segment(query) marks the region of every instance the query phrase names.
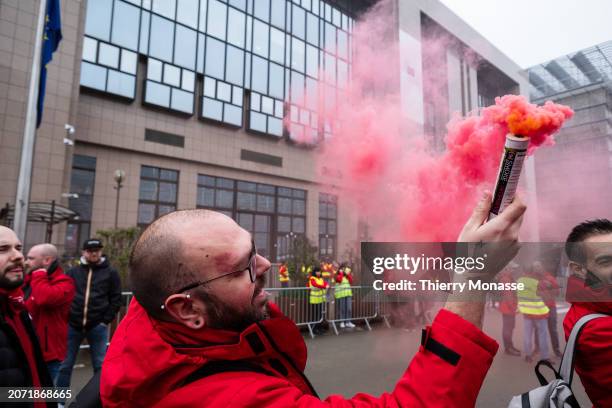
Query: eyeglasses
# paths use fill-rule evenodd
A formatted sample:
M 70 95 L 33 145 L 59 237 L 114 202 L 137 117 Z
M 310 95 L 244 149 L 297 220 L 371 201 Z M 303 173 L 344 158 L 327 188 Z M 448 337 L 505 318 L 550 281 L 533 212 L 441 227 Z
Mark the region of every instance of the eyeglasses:
M 196 282 L 188 285 L 175 292 L 175 294 L 179 294 L 184 292 L 209 283 L 216 280 L 220 279 L 224 277 L 243 272 L 248 269 L 249 273 L 250 282 L 254 283 L 256 279 L 256 274 L 257 270 L 256 265 L 257 252 L 256 247 L 253 240 L 252 243 L 252 248 L 249 257 L 249 263 L 246 269 L 242 269 L 224 274 L 205 281 Z

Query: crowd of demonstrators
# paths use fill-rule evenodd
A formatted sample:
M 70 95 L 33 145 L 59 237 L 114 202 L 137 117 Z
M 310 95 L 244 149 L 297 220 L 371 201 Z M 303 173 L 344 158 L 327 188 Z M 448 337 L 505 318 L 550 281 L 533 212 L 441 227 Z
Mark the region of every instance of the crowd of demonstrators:
M 588 396 L 595 407 L 612 407 L 612 341 L 612 221 L 605 219 L 599 219 L 584 222 L 574 227 L 567 238 L 565 250 L 569 261 L 569 270 L 571 274 L 568 280 L 566 297 L 571 306 L 563 322 L 564 331 L 567 340 L 572 329 L 579 319 L 590 314 L 597 313 L 605 315 L 587 323 L 578 338 L 575 359 L 575 367 Z
M 101 370 L 107 347 L 109 331 L 108 326 L 114 319 L 121 306 L 121 284 L 119 275 L 102 253 L 103 243 L 98 239 L 88 239 L 83 244 L 80 264 L 70 269 L 67 274 L 73 279 L 76 290 L 69 314 L 69 323 L 67 339 L 67 354 L 60 367 L 56 383 L 60 387 L 69 387 L 73 369 L 82 341 L 86 338 L 90 348 L 92 366 L 95 374 Z
M 47 243 L 36 245 L 29 250 L 26 259 L 26 274 L 24 286 L 25 303 L 34 324 L 41 346 L 43 354 L 51 378 L 55 383 L 60 365 L 66 355 L 67 346 L 68 322 L 71 304 L 74 297 L 75 291 L 73 280 L 65 274 L 58 260 L 58 249 L 53 245 Z

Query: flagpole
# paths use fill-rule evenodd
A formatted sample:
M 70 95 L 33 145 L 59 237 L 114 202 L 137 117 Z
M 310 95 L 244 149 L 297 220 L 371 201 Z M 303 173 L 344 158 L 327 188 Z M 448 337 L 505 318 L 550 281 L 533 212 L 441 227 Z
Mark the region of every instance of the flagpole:
M 33 56 L 26 114 L 20 166 L 17 187 L 13 227 L 18 237 L 23 241 L 25 241 L 31 184 L 34 151 L 36 134 L 37 102 L 38 98 L 43 32 L 45 20 L 46 8 L 46 0 L 40 0 L 40 4 L 35 39 L 35 46 Z

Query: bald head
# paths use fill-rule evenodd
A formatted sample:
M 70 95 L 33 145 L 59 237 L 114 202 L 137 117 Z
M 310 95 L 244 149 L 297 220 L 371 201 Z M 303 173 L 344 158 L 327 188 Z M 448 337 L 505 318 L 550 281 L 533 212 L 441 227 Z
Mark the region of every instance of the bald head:
M 57 248 L 53 245 L 48 243 L 44 243 L 33 246 L 28 253 L 26 259 L 26 266 L 28 273 L 38 269 L 48 269 L 51 264 L 58 258 L 58 252 Z
M 245 255 L 234 250 L 236 244 L 245 240 L 250 243 L 250 234 L 239 226 L 229 217 L 217 212 L 201 209 L 176 211 L 161 217 L 145 229 L 135 244 L 131 254 L 129 263 L 131 287 L 137 300 L 153 317 L 161 317 L 161 306 L 166 298 L 188 284 L 206 279 L 217 271 L 242 259 Z

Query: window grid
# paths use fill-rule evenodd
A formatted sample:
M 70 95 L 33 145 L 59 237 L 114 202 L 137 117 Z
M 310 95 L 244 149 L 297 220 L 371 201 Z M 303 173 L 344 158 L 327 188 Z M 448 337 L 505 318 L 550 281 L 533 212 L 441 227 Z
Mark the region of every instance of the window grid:
M 88 2 L 86 32 L 88 37 L 112 43 L 122 50 L 129 48 L 140 54 L 190 71 L 194 77 L 196 73 L 242 88 L 243 97 L 253 92 L 280 100 L 297 107 L 299 113 L 289 118 L 287 127 L 281 122 L 279 130 L 278 116 L 267 114 L 265 130 L 261 126 L 263 111 L 251 110 L 251 104 L 247 104 L 247 129 L 276 136 L 287 135 L 290 139 L 315 143 L 321 136 L 329 136 L 334 124 L 323 123 L 313 114 L 318 109 L 307 101 L 307 81 L 312 80 L 326 84 L 317 93 L 323 93 L 325 104 L 334 105 L 338 89 L 344 87 L 350 73 L 351 54 L 350 45 L 354 21 L 351 17 L 321 0 L 264 0 L 257 2 L 249 0 L 100 0 L 96 2 Z M 193 92 L 175 87 L 167 89 L 168 84 L 153 84 L 150 79 L 144 79 L 144 103 L 191 114 L 195 111 Z M 244 102 L 221 100 L 216 96 L 201 97 L 199 117 L 241 127 Z M 104 76 L 104 85 L 82 78 L 82 86 L 111 93 L 106 78 L 111 68 L 89 61 L 84 56 L 82 64 L 86 71 L 98 69 L 97 75 Z M 319 67 L 324 67 L 331 75 L 318 79 Z M 162 98 L 146 98 L 153 91 L 164 94 Z M 135 98 L 135 77 L 130 79 L 133 83 L 129 97 Z M 125 28 L 125 21 L 133 21 L 133 28 Z M 207 58 L 217 62 L 207 64 Z M 221 55 L 222 64 L 215 57 Z M 293 77 L 303 79 L 292 82 Z M 195 80 L 205 80 L 199 76 Z
M 196 206 L 221 212 L 231 217 L 244 228 L 253 234 L 259 252 L 273 261 L 279 261 L 286 258 L 291 240 L 306 233 L 306 191 L 302 190 L 264 184 L 205 175 L 199 174 L 198 178 Z
M 320 192 L 319 197 L 319 257 L 328 261 L 336 260 L 337 256 L 337 196 Z
M 162 215 L 176 210 L 177 205 L 178 189 L 179 171 L 143 165 L 141 165 L 141 171 L 139 197 L 138 218 L 138 226 L 145 227 Z

